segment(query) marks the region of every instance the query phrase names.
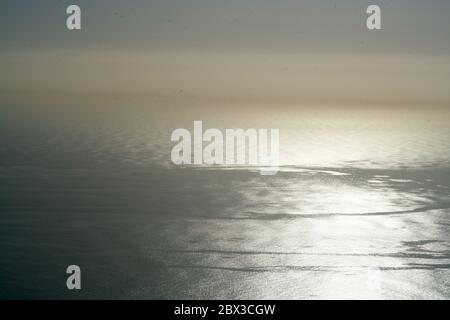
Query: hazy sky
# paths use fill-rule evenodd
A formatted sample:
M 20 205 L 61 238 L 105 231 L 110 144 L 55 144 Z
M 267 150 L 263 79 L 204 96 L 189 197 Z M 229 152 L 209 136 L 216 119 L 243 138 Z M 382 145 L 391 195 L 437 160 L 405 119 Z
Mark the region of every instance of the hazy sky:
M 102 47 L 115 49 L 134 48 L 158 48 L 227 50 L 263 50 L 279 52 L 339 52 L 364 53 L 368 51 L 414 53 L 427 53 L 450 54 L 450 1 L 444 0 L 425 1 L 421 0 L 321 0 L 239 0 L 143 0 L 121 1 L 116 0 L 76 1 L 30 1 L 2 1 L 0 13 L 2 46 L 32 48 L 95 48 Z M 79 4 L 83 11 L 83 33 L 69 33 L 65 30 L 66 6 L 72 3 Z M 378 4 L 382 9 L 384 31 L 369 33 L 365 27 L 365 10 L 369 4 Z
M 116 0 L 76 1 L 17 1 L 2 1 L 0 13 L 1 64 L 3 70 L 0 80 L 4 93 L 14 94 L 36 92 L 115 92 L 172 95 L 181 93 L 192 96 L 229 96 L 269 98 L 290 98 L 306 101 L 358 101 L 433 102 L 447 104 L 450 100 L 448 86 L 450 82 L 450 0 L 400 0 L 340 1 L 260 0 L 158 0 L 120 1 Z M 82 10 L 82 31 L 68 31 L 65 27 L 66 14 L 64 9 L 70 4 L 79 4 Z M 382 31 L 370 31 L 365 28 L 366 9 L 369 4 L 379 4 L 382 10 Z

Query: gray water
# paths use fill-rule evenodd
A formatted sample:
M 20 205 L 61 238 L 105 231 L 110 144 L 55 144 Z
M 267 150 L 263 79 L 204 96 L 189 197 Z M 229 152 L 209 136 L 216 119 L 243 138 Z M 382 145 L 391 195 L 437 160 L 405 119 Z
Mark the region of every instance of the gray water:
M 186 111 L 166 102 L 154 102 L 153 106 L 67 110 L 47 108 L 3 107 L 0 123 L 0 298 L 243 299 L 308 299 L 312 298 L 450 299 L 450 234 L 449 230 L 450 196 L 449 112 L 444 110 L 410 113 L 388 109 L 365 111 L 308 108 L 305 112 L 292 108 L 265 110 L 222 108 L 213 110 L 193 107 Z M 170 164 L 170 134 L 174 128 L 192 128 L 192 120 L 203 120 L 209 127 L 280 128 L 282 165 L 280 172 L 273 176 L 261 176 L 256 168 L 180 168 Z M 73 263 L 82 268 L 82 291 L 66 290 L 66 267 Z

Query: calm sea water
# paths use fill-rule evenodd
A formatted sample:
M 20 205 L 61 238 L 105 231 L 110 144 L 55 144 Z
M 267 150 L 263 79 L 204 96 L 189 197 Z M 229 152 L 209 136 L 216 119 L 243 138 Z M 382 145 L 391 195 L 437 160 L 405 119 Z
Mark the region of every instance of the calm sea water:
M 420 111 L 401 108 L 362 108 L 228 105 L 218 106 L 192 104 L 188 107 L 161 100 L 142 107 L 116 107 L 68 109 L 52 108 L 3 107 L 0 128 L 0 298 L 89 298 L 286 299 L 311 298 L 450 299 L 450 294 L 450 156 L 449 111 L 424 107 Z M 256 168 L 181 168 L 170 165 L 170 133 L 177 128 L 192 128 L 193 120 L 203 120 L 205 127 L 230 128 L 279 128 L 282 169 L 276 176 L 261 176 Z M 82 268 L 82 291 L 66 290 L 66 267 L 73 263 Z

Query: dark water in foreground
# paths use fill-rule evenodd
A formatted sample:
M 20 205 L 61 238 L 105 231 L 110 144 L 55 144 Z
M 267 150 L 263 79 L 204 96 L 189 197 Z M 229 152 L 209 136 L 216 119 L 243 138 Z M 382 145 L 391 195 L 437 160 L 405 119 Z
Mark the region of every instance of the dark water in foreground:
M 126 120 L 129 126 L 113 125 L 111 119 L 103 114 L 102 121 L 75 125 L 72 119 L 59 126 L 47 118 L 43 120 L 10 111 L 1 121 L 0 196 L 0 298 L 178 298 L 279 299 L 315 298 L 450 299 L 450 168 L 445 161 L 448 151 L 441 148 L 448 139 L 448 133 L 436 131 L 439 137 L 432 146 L 424 138 L 407 140 L 404 132 L 389 132 L 391 138 L 384 138 L 370 130 L 365 134 L 362 127 L 356 136 L 367 145 L 365 156 L 379 161 L 365 166 L 360 148 L 347 146 L 355 157 L 347 162 L 337 156 L 335 166 L 308 166 L 297 163 L 285 165 L 276 176 L 261 176 L 253 170 L 174 168 L 163 164 L 165 134 L 161 130 L 146 134 L 140 122 Z M 82 291 L 67 291 L 65 269 L 72 263 L 82 268 Z M 346 141 L 345 133 L 338 137 L 329 124 L 322 126 L 324 144 L 333 145 L 326 137 Z M 402 153 L 394 153 L 395 147 L 385 144 L 394 137 L 409 142 Z M 389 166 L 384 158 L 401 165 Z

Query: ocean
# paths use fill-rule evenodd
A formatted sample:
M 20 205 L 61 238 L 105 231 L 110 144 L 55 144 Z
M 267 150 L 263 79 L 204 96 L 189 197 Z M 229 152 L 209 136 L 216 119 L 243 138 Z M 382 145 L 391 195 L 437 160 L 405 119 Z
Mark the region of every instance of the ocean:
M 54 107 L 2 106 L 0 121 L 0 298 L 118 299 L 450 299 L 450 294 L 450 141 L 448 108 L 381 106 L 299 106 L 292 104 L 261 105 L 255 102 L 176 101 L 155 98 L 142 105 L 132 101 L 118 105 L 74 108 Z M 213 166 L 209 167 L 175 166 L 170 162 L 171 132 L 178 128 L 192 128 L 194 120 L 201 120 L 209 128 L 276 128 L 280 130 L 280 170 L 276 175 L 262 176 L 256 167 Z M 82 290 L 66 289 L 66 267 L 77 264 L 82 270 Z

